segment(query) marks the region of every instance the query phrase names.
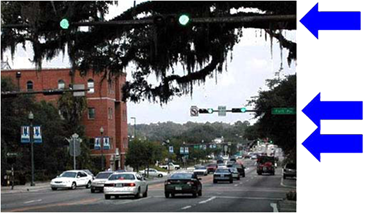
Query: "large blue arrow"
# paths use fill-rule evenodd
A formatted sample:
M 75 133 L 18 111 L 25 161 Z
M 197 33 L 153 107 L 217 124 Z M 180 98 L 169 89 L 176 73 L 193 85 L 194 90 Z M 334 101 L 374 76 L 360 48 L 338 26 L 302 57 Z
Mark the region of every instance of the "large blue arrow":
M 361 12 L 319 12 L 318 7 L 318 3 L 299 21 L 318 39 L 318 31 L 321 30 L 361 30 Z
M 320 162 L 320 153 L 363 153 L 363 135 L 320 135 L 320 128 L 318 128 L 302 143 L 305 148 Z
M 363 120 L 363 101 L 320 101 L 320 92 L 302 111 L 320 128 L 320 120 Z

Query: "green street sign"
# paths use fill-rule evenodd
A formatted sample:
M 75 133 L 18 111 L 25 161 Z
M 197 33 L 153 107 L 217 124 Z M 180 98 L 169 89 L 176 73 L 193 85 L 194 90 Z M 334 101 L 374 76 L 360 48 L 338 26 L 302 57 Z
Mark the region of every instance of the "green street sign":
M 275 115 L 283 115 L 296 114 L 296 112 L 295 108 L 272 108 L 272 114 Z

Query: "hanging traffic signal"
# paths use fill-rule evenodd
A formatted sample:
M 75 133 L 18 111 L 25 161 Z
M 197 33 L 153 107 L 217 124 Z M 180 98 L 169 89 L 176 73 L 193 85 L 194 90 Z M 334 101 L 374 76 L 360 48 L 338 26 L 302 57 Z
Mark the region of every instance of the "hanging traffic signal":
M 67 28 L 68 30 L 70 23 L 69 25 L 69 21 L 65 18 L 63 18 L 60 22 L 60 26 L 61 28 L 66 30 Z
M 209 109 L 199 109 L 199 113 L 205 114 L 203 113 L 207 114 L 211 114 L 215 111 L 211 108 L 207 108 Z
M 185 14 L 181 14 L 178 19 L 178 21 L 180 25 L 185 26 L 190 22 L 190 18 L 189 15 Z
M 244 107 L 242 108 L 232 108 L 232 113 L 244 113 L 248 110 Z

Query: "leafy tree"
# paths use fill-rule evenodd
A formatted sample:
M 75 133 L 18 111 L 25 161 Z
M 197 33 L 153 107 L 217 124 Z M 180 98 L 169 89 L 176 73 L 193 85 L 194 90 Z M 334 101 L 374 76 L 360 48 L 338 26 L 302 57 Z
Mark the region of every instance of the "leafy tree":
M 101 21 L 111 2 L 105 2 L 101 1 L 89 2 L 64 1 L 60 2 L 20 2 L 2 1 L 2 24 L 29 24 L 30 28 L 6 28 L 2 30 L 1 48 L 2 52 L 9 48 L 14 55 L 16 45 L 31 42 L 34 50 L 33 62 L 40 68 L 43 59 L 51 60 L 67 47 L 73 71 L 78 70 L 82 73 L 92 70 L 97 73 L 103 73 L 104 77 L 121 74 L 130 62 L 138 67 L 132 73 L 133 81 L 127 82 L 123 89 L 123 99 L 138 102 L 144 99 L 166 103 L 173 97 L 193 93 L 193 85 L 204 83 L 206 79 L 222 72 L 225 68 L 234 46 L 241 40 L 243 28 L 251 28 L 264 29 L 265 35 L 278 40 L 281 48 L 289 50 L 288 63 L 296 59 L 296 43 L 288 40 L 284 37 L 283 30 L 296 30 L 296 20 L 278 21 L 227 23 L 216 24 L 211 23 L 182 27 L 158 27 L 154 25 L 145 25 L 125 26 L 115 25 L 93 26 L 87 31 L 80 31 L 75 27 L 63 31 L 57 26 L 61 18 L 65 17 L 72 22 L 86 22 L 90 20 Z M 270 2 L 266 1 L 226 2 L 162 2 L 154 1 L 143 3 L 129 9 L 110 21 L 135 20 L 154 18 L 149 16 L 139 17 L 143 14 L 152 14 L 150 15 L 187 13 L 194 17 L 210 17 L 221 18 L 230 16 L 235 17 L 271 15 L 296 16 L 296 2 Z M 156 85 L 150 84 L 146 79 L 151 74 L 155 74 L 160 82 Z M 242 8 L 254 9 L 260 12 L 239 12 L 231 15 L 231 10 Z M 174 70 L 179 63 L 183 66 L 183 74 Z
M 296 75 L 291 75 L 270 86 L 270 90 L 264 91 L 260 91 L 259 96 L 249 101 L 249 103 L 255 107 L 256 113 L 255 118 L 259 118 L 256 124 L 248 128 L 245 135 L 250 139 L 262 138 L 267 137 L 273 140 L 275 144 L 283 148 L 283 150 L 293 158 L 296 158 L 296 115 L 271 115 L 272 108 L 288 107 L 292 108 L 296 108 Z
M 135 139 L 129 143 L 128 151 L 126 154 L 126 158 L 125 165 L 128 165 L 132 167 L 138 172 L 139 168 L 144 166 L 147 167 L 153 164 L 157 161 L 163 159 L 166 152 L 165 148 L 159 143 L 155 143 L 143 140 L 139 140 Z

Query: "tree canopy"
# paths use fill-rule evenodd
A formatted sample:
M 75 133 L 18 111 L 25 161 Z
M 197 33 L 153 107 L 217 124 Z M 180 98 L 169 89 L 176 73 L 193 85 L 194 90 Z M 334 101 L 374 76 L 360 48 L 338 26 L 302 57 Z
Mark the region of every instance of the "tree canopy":
M 131 71 L 133 80 L 124 85 L 122 99 L 137 102 L 145 99 L 166 103 L 173 97 L 192 93 L 194 84 L 204 83 L 207 78 L 216 75 L 224 70 L 228 59 L 234 46 L 241 40 L 243 28 L 251 28 L 264 29 L 266 36 L 277 39 L 280 43 L 280 47 L 289 50 L 288 63 L 296 59 L 296 43 L 286 39 L 283 34 L 283 30 L 296 30 L 296 20 L 284 21 L 270 21 L 235 23 L 203 23 L 190 25 L 185 27 L 177 26 L 168 26 L 160 27 L 154 24 L 144 25 L 114 25 L 92 26 L 86 31 L 82 31 L 77 27 L 71 27 L 67 30 L 59 29 L 59 23 L 62 18 L 67 18 L 71 23 L 78 22 L 101 21 L 112 3 L 103 1 L 87 2 L 67 1 L 59 2 L 55 1 L 37 2 L 2 2 L 2 25 L 23 24 L 28 24 L 29 28 L 2 28 L 2 57 L 4 51 L 9 48 L 13 56 L 17 44 L 25 45 L 27 41 L 32 43 L 34 54 L 33 62 L 40 68 L 43 59 L 50 60 L 67 49 L 73 72 L 77 70 L 83 74 L 89 71 L 103 74 L 109 80 L 111 76 L 121 74 L 129 64 L 134 64 L 137 69 Z M 157 15 L 188 13 L 192 18 L 264 16 L 279 15 L 296 15 L 296 2 L 255 2 L 251 1 L 243 2 L 162 2 L 155 1 L 142 3 L 129 9 L 110 21 L 134 20 L 151 19 Z M 148 82 L 147 77 L 151 74 L 155 74 L 159 82 L 156 86 Z M 241 8 L 250 8 L 252 12 L 230 12 Z M 176 69 L 180 64 L 183 68 L 182 72 Z

